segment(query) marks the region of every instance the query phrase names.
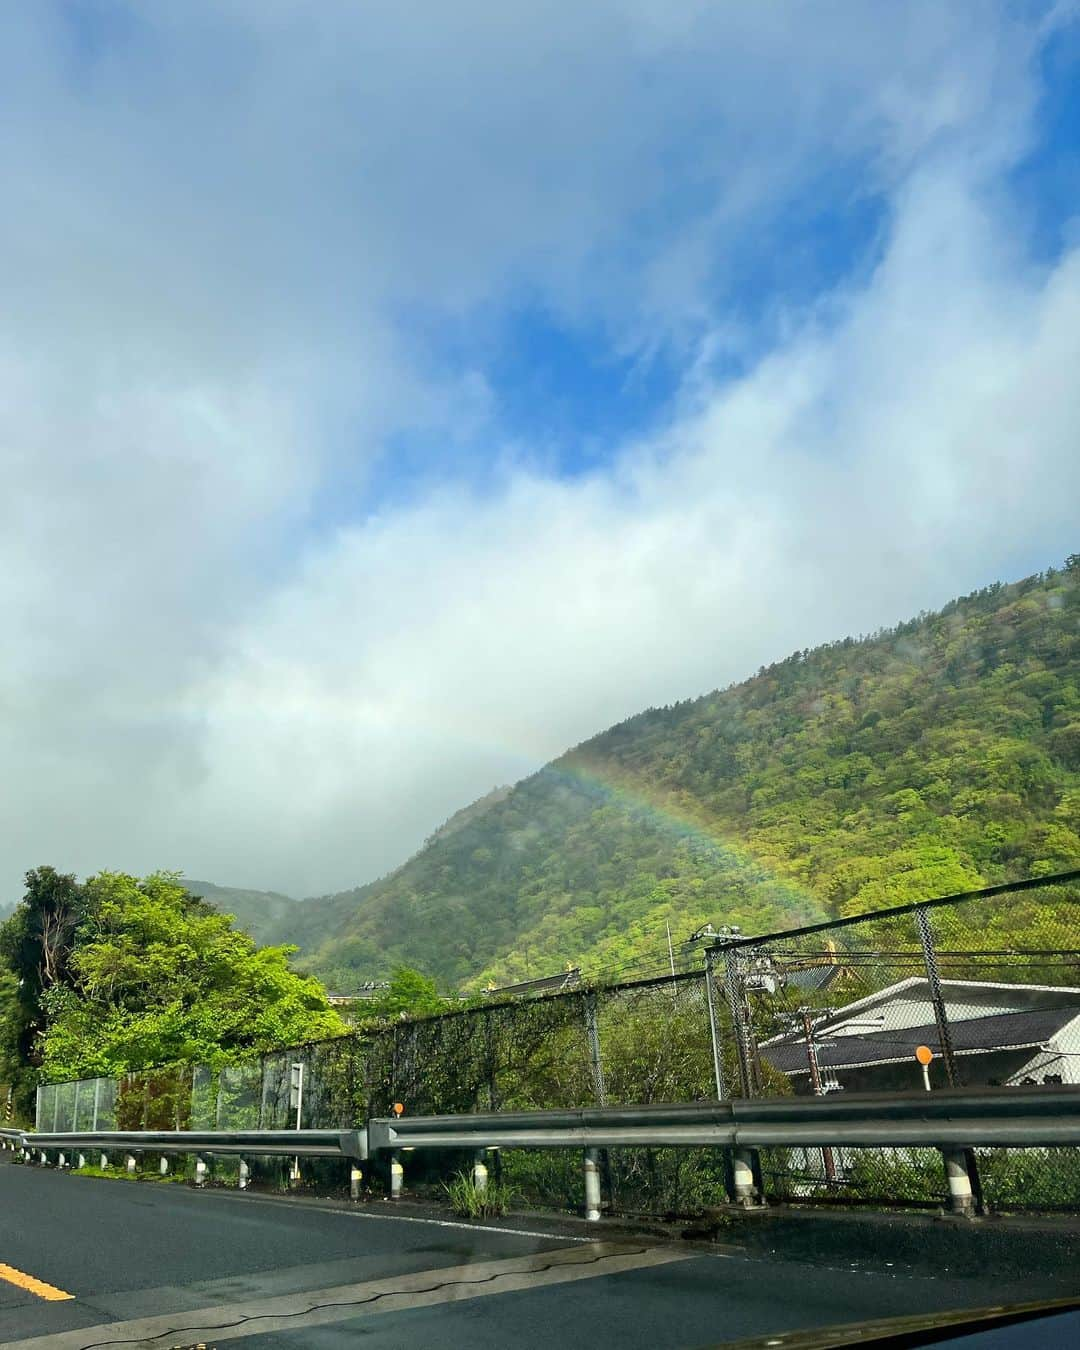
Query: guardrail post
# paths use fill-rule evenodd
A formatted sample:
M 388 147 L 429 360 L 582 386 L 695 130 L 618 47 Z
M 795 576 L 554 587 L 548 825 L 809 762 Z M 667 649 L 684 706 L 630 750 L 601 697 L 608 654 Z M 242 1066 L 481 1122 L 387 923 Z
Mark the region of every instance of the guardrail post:
M 362 1174 L 362 1169 L 354 1163 L 350 1167 L 350 1199 L 357 1200 L 361 1197 Z
M 126 1170 L 129 1175 L 133 1175 L 136 1173 L 137 1161 L 133 1154 L 127 1154 L 125 1162 Z
M 733 1186 L 733 1196 L 734 1202 L 748 1208 L 757 1206 L 759 1202 L 755 1181 L 756 1150 L 736 1147 L 732 1152 Z
M 600 1177 L 597 1149 L 590 1148 L 585 1150 L 584 1161 L 585 1215 L 586 1221 L 600 1221 L 601 1196 Z
M 250 1181 L 250 1171 L 249 1166 L 245 1159 L 241 1158 L 239 1161 L 238 1176 L 238 1189 L 245 1190 L 249 1187 Z
M 473 1184 L 477 1196 L 482 1198 L 486 1194 L 488 1182 L 488 1171 L 485 1161 L 485 1151 L 481 1149 L 476 1151 L 472 1176 Z
M 208 1169 L 206 1161 L 200 1156 L 196 1156 L 194 1182 L 197 1187 L 201 1187 L 207 1185 L 208 1175 Z
M 944 1161 L 949 1197 L 949 1206 L 952 1213 L 971 1217 L 975 1210 L 975 1202 L 965 1149 L 949 1149 L 942 1151 Z
M 398 1152 L 394 1151 L 391 1156 L 390 1169 L 390 1199 L 395 1201 L 400 1199 L 403 1188 L 403 1169 Z

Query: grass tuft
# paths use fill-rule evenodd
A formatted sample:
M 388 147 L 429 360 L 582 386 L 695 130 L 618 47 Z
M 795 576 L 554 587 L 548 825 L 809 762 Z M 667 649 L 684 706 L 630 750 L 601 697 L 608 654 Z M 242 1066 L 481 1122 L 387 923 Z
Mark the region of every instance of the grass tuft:
M 443 1186 L 454 1213 L 462 1217 L 474 1219 L 502 1217 L 509 1211 L 515 1200 L 514 1192 L 509 1186 L 490 1178 L 483 1193 L 478 1192 L 469 1173 L 461 1172 Z

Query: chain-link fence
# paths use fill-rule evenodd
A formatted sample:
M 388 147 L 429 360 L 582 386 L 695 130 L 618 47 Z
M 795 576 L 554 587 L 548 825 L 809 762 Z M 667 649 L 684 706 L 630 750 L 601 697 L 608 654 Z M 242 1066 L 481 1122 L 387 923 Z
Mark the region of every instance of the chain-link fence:
M 796 1093 L 897 1092 L 939 1088 L 1080 1082 L 1080 887 L 1075 880 L 1059 885 L 1031 882 L 820 925 L 762 939 L 735 939 L 718 952 L 743 1050 L 738 1091 L 757 1094 L 778 1071 Z M 763 1159 L 767 1192 L 787 1198 L 937 1203 L 934 1168 L 925 1150 L 776 1150 Z M 979 1151 L 971 1171 L 989 1206 L 1080 1205 L 1080 1169 L 1071 1151 Z
M 593 989 L 575 988 L 362 1029 L 335 1040 L 277 1051 L 243 1064 L 174 1066 L 123 1077 L 41 1086 L 36 1116 L 39 1129 L 287 1128 L 297 1125 L 294 1065 L 303 1064 L 300 1125 L 339 1128 L 389 1113 L 397 1102 L 411 1115 L 707 1100 L 737 1096 L 913 1091 L 954 1086 L 1080 1083 L 1080 872 L 1063 881 L 1023 883 L 760 937 L 713 932 L 696 970 Z M 763 1150 L 759 1182 L 767 1198 L 805 1202 L 940 1204 L 942 1157 L 931 1149 L 819 1149 Z M 619 1149 L 602 1158 L 608 1193 L 621 1211 L 689 1213 L 724 1200 L 729 1177 L 722 1149 Z M 1080 1207 L 1077 1150 L 980 1150 L 970 1158 L 973 1178 L 991 1207 Z M 568 1154 L 514 1151 L 499 1157 L 498 1168 L 524 1198 L 565 1207 L 579 1199 L 580 1167 Z

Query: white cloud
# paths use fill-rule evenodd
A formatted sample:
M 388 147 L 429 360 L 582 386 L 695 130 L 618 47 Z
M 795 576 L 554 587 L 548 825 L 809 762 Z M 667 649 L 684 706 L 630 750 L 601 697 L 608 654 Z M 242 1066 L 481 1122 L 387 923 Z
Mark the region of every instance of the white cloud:
M 421 25 L 391 5 L 313 19 L 309 6 L 245 4 L 131 10 L 102 46 L 38 8 L 15 20 L 0 65 L 11 108 L 0 150 L 9 206 L 0 225 L 5 304 L 0 326 L 5 492 L 0 502 L 0 610 L 9 644 L 0 681 L 4 884 L 41 860 L 72 868 L 177 866 L 222 881 L 310 891 L 350 884 L 396 862 L 458 804 L 643 705 L 698 693 L 808 643 L 875 626 L 1075 545 L 1079 255 L 1034 269 L 999 198 L 1000 177 L 1032 132 L 1035 29 L 980 5 L 862 6 L 612 3 L 595 6 L 432 6 Z M 404 314 L 464 317 L 521 293 L 609 328 L 612 344 L 648 346 L 658 333 L 694 333 L 684 397 L 665 430 L 593 475 L 564 483 L 537 472 L 534 447 L 507 445 L 498 432 L 498 393 L 469 365 L 435 376 L 412 356 Z M 891 205 L 889 235 L 877 270 L 781 321 L 776 342 L 737 382 L 721 381 L 704 355 L 729 330 L 724 275 L 763 220 L 775 221 L 809 184 L 852 169 Z M 451 439 L 462 423 L 499 469 L 483 490 L 434 465 L 420 496 L 364 516 L 365 475 L 395 435 L 418 425 Z

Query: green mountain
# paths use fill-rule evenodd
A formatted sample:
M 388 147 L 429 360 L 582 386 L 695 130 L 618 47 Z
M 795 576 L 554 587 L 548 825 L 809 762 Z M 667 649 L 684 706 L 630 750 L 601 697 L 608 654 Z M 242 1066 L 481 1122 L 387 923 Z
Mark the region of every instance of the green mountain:
M 428 972 L 447 988 L 551 974 L 570 961 L 590 972 L 617 974 L 668 961 L 667 932 L 679 943 L 706 920 L 761 930 L 1080 865 L 1080 555 L 1058 570 L 987 588 L 889 630 L 793 654 L 744 682 L 701 698 L 643 712 L 586 742 L 514 787 L 477 803 L 391 875 L 354 890 L 309 901 L 286 914 L 289 931 L 272 934 L 301 944 L 301 962 L 341 989 L 405 963 Z

